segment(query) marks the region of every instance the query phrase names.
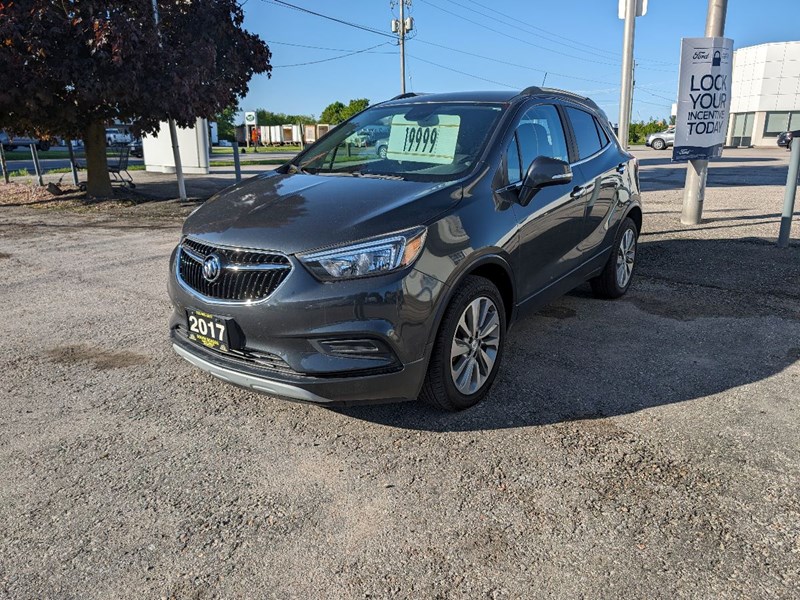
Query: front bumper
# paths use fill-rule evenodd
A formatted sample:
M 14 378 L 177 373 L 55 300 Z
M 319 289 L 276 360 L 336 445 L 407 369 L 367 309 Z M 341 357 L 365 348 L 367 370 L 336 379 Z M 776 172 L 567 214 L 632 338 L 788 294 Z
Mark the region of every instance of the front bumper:
M 223 358 L 173 339 L 173 349 L 180 356 L 196 367 L 225 382 L 250 390 L 293 401 L 327 405 L 346 405 L 382 402 L 394 402 L 415 400 L 419 392 L 419 383 L 424 377 L 427 364 L 424 358 L 404 366 L 401 370 L 391 373 L 334 378 L 291 376 L 281 375 L 238 365 L 226 364 Z
M 176 258 L 173 254 L 169 290 L 174 309 L 170 322 L 170 333 L 174 349 L 180 356 L 199 368 L 227 382 L 256 391 L 294 400 L 326 404 L 413 400 L 419 395 L 430 353 L 431 333 L 435 328 L 438 305 L 447 287 L 436 279 L 412 269 L 376 277 L 330 283 L 319 282 L 292 256 L 293 271 L 270 297 L 254 304 L 209 302 L 195 294 L 177 279 Z M 235 322 L 245 340 L 242 348 L 225 353 L 203 347 L 187 338 L 187 309 L 200 310 Z M 329 350 L 325 343 L 343 340 L 368 340 L 376 343 L 381 351 L 371 355 L 343 355 Z

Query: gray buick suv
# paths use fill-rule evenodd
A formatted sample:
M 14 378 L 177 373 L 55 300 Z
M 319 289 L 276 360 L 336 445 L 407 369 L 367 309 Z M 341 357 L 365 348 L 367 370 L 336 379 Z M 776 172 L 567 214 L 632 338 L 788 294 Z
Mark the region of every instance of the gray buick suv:
M 518 92 L 406 94 L 373 106 L 347 120 L 282 167 L 221 191 L 189 216 L 171 260 L 169 291 L 174 309 L 169 323 L 173 349 L 190 363 L 224 381 L 278 397 L 321 404 L 345 404 L 423 399 L 449 411 L 468 408 L 484 398 L 497 374 L 511 323 L 588 280 L 596 297 L 616 298 L 626 293 L 634 276 L 642 219 L 637 160 L 620 146 L 605 115 L 592 100 L 561 90 L 533 87 Z M 364 131 L 387 131 L 385 153 L 353 143 Z

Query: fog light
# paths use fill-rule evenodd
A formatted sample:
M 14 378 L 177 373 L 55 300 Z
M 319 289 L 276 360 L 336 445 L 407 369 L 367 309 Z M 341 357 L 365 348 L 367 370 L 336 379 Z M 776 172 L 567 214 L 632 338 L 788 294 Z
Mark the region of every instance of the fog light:
M 323 352 L 330 355 L 339 356 L 354 356 L 366 358 L 384 358 L 389 352 L 385 345 L 376 340 L 368 339 L 337 339 L 335 340 L 318 340 L 316 343 Z

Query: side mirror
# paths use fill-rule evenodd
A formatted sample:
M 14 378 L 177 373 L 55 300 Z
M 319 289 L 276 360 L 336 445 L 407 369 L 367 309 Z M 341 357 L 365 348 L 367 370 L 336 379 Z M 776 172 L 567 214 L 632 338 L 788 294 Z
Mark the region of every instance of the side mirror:
M 544 187 L 569 183 L 573 180 L 573 176 L 570 166 L 567 162 L 557 159 L 544 156 L 540 156 L 533 160 L 528 169 L 519 192 L 519 203 L 524 206 L 529 203 L 538 190 Z

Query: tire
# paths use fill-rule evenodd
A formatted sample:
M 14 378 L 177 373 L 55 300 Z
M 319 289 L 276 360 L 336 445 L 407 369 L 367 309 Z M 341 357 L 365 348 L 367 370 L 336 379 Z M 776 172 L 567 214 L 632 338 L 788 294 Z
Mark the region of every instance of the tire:
M 37 149 L 42 152 L 46 152 L 50 149 L 50 145 L 49 142 L 44 142 L 40 141 L 37 145 Z
M 506 320 L 504 303 L 496 286 L 490 280 L 476 276 L 467 276 L 450 301 L 444 315 L 435 340 L 426 376 L 421 390 L 420 399 L 438 408 L 449 411 L 458 411 L 474 406 L 484 398 L 496 377 L 502 359 L 506 332 Z M 478 324 L 483 326 L 484 333 L 474 336 L 475 331 L 482 328 L 472 326 L 476 312 Z M 453 356 L 454 348 L 460 349 L 461 353 Z M 468 339 L 476 340 L 469 345 Z
M 655 150 L 664 150 L 666 147 L 666 143 L 663 139 L 657 138 L 651 142 L 651 147 Z
M 378 149 L 378 154 L 381 159 L 386 159 L 388 150 L 386 146 L 380 146 Z
M 636 225 L 632 219 L 627 217 L 620 225 L 614 240 L 612 252 L 600 275 L 590 280 L 590 284 L 595 297 L 607 299 L 615 299 L 624 295 L 630 287 L 637 264 L 636 259 L 639 232 Z M 625 264 L 624 275 L 622 270 L 623 259 Z

